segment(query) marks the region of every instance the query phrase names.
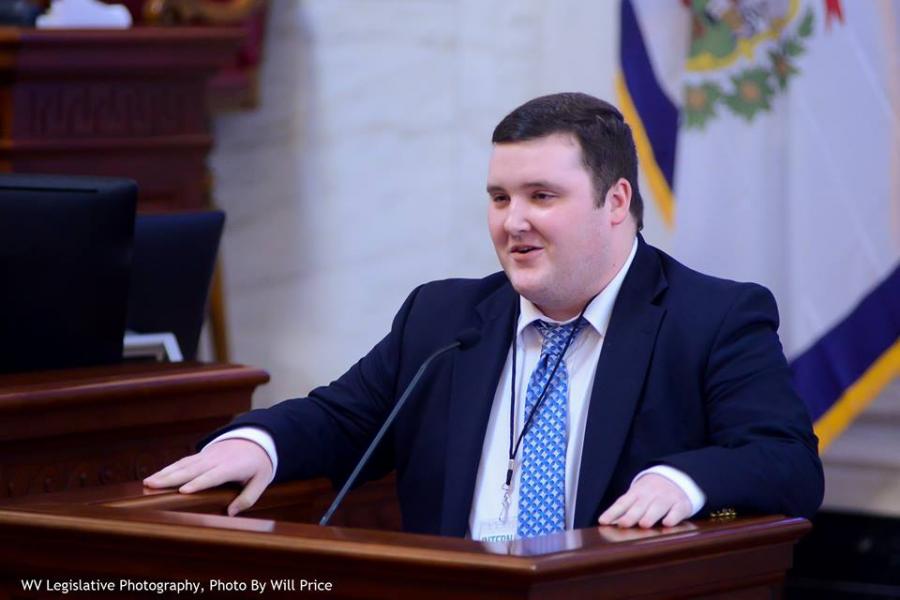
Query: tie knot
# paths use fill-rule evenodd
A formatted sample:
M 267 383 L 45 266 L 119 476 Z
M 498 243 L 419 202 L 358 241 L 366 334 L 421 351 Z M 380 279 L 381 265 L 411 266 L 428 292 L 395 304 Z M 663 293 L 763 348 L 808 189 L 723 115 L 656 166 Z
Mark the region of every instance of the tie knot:
M 542 354 L 548 354 L 554 356 L 558 356 L 563 352 L 567 340 L 570 334 L 573 335 L 573 341 L 585 324 L 585 320 L 581 318 L 569 323 L 563 324 L 554 324 L 539 320 L 533 323 L 543 337 L 542 350 Z

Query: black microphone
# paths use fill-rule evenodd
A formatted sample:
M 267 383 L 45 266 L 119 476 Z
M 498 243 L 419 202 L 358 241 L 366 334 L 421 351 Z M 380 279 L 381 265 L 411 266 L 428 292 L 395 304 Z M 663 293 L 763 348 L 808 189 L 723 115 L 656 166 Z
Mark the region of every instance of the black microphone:
M 476 344 L 481 338 L 481 333 L 472 327 L 460 332 L 452 343 L 437 350 L 424 361 L 408 385 L 399 399 L 340 491 L 320 521 L 319 525 L 327 525 L 330 519 L 357 478 L 362 469 L 368 461 L 375 449 L 405 403 L 408 397 L 431 362 L 438 357 L 451 350 L 458 348 L 464 350 L 469 348 Z

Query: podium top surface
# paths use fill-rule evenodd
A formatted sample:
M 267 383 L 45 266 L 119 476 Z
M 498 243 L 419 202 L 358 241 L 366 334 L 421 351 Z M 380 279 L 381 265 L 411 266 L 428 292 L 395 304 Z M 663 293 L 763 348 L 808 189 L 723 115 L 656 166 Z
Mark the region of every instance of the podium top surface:
M 332 597 L 371 598 L 536 598 L 549 599 L 642 597 L 647 598 L 735 598 L 772 598 L 791 563 L 794 542 L 810 528 L 808 521 L 774 516 L 691 522 L 673 528 L 635 529 L 595 527 L 524 540 L 484 543 L 472 540 L 297 523 L 286 521 L 308 482 L 278 485 L 268 490 L 251 512 L 280 515 L 276 518 L 227 517 L 220 514 L 237 493 L 237 489 L 218 489 L 191 495 L 145 489 L 137 482 L 0 503 L 0 566 L 0 590 L 6 573 L 15 575 L 11 588 L 23 573 L 46 576 L 180 580 L 193 581 L 212 589 L 217 582 L 228 581 L 239 587 L 276 579 L 329 582 Z
M 62 74 L 78 73 L 80 77 L 109 75 L 121 72 L 137 75 L 160 71 L 160 77 L 170 77 L 187 72 L 196 73 L 215 70 L 229 63 L 247 33 L 235 27 L 187 27 L 138 27 L 126 29 L 41 29 L 10 27 L 0 27 L 0 72 L 4 71 L 35 76 L 57 77 Z
M 500 542 L 483 542 L 456 538 L 338 527 L 329 527 L 278 520 L 204 513 L 224 508 L 236 494 L 236 489 L 222 488 L 188 496 L 168 490 L 152 490 L 133 482 L 6 502 L 0 506 L 0 527 L 27 524 L 49 530 L 75 527 L 85 532 L 104 533 L 127 532 L 131 536 L 161 539 L 206 539 L 248 548 L 260 546 L 296 554 L 323 553 L 333 556 L 369 555 L 406 563 L 421 561 L 543 571 L 568 570 L 580 564 L 607 565 L 630 561 L 639 556 L 644 559 L 703 551 L 721 551 L 741 546 L 799 539 L 811 527 L 805 519 L 776 516 L 745 517 L 731 520 L 687 522 L 673 528 L 629 529 L 607 526 L 567 531 L 537 538 Z M 292 497 L 301 496 L 306 481 L 274 486 L 260 501 L 255 510 L 289 505 Z
M 15 42 L 53 46 L 98 43 L 110 44 L 155 43 L 162 42 L 188 44 L 194 44 L 212 41 L 223 41 L 233 43 L 239 43 L 246 34 L 240 27 L 191 26 L 187 27 L 162 27 L 140 26 L 121 29 L 107 28 L 52 28 L 44 29 L 8 26 L 0 26 L 0 44 Z
M 37 409 L 48 404 L 77 403 L 89 398 L 98 400 L 119 398 L 132 395 L 147 395 L 150 390 L 162 388 L 184 388 L 200 386 L 213 389 L 217 386 L 231 386 L 236 384 L 257 385 L 267 382 L 269 377 L 265 370 L 235 364 L 190 362 L 172 363 L 138 362 L 103 366 L 27 372 L 0 375 L 0 416 L 6 411 L 17 411 L 30 408 Z

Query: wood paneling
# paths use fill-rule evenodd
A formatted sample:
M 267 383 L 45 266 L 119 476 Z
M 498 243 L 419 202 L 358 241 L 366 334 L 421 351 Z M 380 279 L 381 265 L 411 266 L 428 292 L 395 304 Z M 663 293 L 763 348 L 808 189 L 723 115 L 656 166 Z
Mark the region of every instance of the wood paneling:
M 207 83 L 214 73 L 231 59 L 244 34 L 239 30 L 197 27 L 175 29 L 159 28 L 137 28 L 126 30 L 40 30 L 0 27 L 0 172 L 72 174 L 131 177 L 139 183 L 139 210 L 199 209 L 208 206 L 206 159 L 212 144 L 207 106 Z
M 227 423 L 237 414 L 250 409 L 253 389 L 269 379 L 263 370 L 235 365 L 186 363 L 167 364 L 137 364 L 26 373 L 0 376 L 0 498 L 75 489 L 126 481 L 136 481 L 178 458 L 194 451 L 194 444 L 210 431 Z

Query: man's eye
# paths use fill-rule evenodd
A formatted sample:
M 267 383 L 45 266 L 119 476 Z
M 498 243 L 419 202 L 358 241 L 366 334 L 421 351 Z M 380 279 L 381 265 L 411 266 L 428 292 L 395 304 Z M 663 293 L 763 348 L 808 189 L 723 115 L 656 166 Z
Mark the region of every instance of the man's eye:
M 490 200 L 494 203 L 500 203 L 508 201 L 508 196 L 504 195 L 493 195 Z
M 549 200 L 555 197 L 555 195 L 551 193 L 545 192 L 535 192 L 532 197 L 537 200 Z

